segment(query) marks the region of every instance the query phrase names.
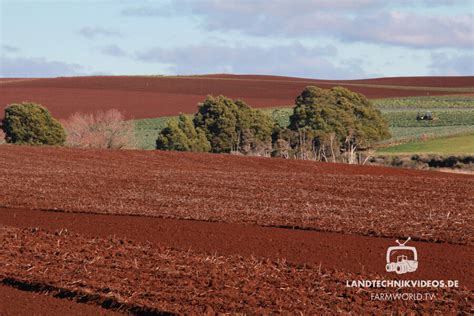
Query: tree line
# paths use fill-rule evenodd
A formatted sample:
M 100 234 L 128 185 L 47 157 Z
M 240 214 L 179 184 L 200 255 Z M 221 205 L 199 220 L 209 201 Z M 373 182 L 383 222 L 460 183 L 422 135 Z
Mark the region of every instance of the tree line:
M 182 113 L 177 119 L 168 120 L 167 127 L 162 130 L 156 142 L 156 149 L 169 150 L 226 153 L 325 161 L 355 163 L 357 159 L 357 152 L 369 149 L 376 142 L 390 137 L 388 126 L 380 111 L 364 96 L 341 87 L 326 89 L 308 86 L 297 96 L 289 126 L 280 126 L 261 111 L 252 108 L 240 100 L 233 100 L 224 96 L 208 96 L 204 102 L 200 104 L 192 119 Z
M 166 127 L 161 130 L 156 141 L 156 148 L 162 150 L 222 153 L 324 161 L 357 163 L 357 153 L 371 148 L 374 143 L 390 137 L 388 124 L 381 114 L 365 96 L 341 87 L 326 89 L 308 86 L 297 96 L 288 126 L 281 126 L 263 112 L 251 107 L 241 100 L 233 100 L 224 96 L 209 96 L 198 106 L 198 110 L 193 116 L 181 114 L 175 119 L 168 120 Z M 60 122 L 54 119 L 46 108 L 34 103 L 23 103 L 7 106 L 0 130 L 4 131 L 6 141 L 10 143 L 36 145 L 66 145 L 74 147 L 103 148 L 133 148 L 133 122 L 125 120 L 122 114 L 114 109 L 94 114 L 75 113 L 67 120 Z

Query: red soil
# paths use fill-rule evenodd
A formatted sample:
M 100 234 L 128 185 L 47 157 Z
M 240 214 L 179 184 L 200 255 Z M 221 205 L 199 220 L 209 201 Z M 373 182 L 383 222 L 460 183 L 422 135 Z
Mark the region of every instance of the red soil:
M 227 312 L 259 313 L 298 312 L 311 314 L 370 313 L 379 314 L 383 312 L 436 314 L 469 313 L 473 303 L 473 275 L 472 226 L 474 176 L 384 168 L 220 155 L 167 152 L 77 150 L 63 148 L 0 146 L 0 184 L 0 213 L 0 283 L 8 285 L 20 284 L 27 288 L 70 297 L 76 301 L 113 306 L 123 311 L 198 313 Z M 386 248 L 395 244 L 395 238 L 408 236 L 419 240 L 444 241 L 439 243 L 409 241 L 418 250 L 420 265 L 416 272 L 402 277 L 384 272 Z M 346 280 L 402 279 L 459 280 L 460 288 L 364 289 L 346 287 Z M 433 301 L 379 301 L 370 299 L 371 293 L 397 293 L 425 292 L 437 295 Z M 295 226 L 342 233 L 255 226 L 250 224 Z M 35 210 L 31 208 L 58 210 L 56 212 Z M 183 219 L 200 219 L 205 221 L 188 221 Z M 78 314 L 88 314 L 85 309 Z
M 345 80 L 326 80 L 306 78 L 301 78 L 282 76 L 258 75 L 243 75 L 221 74 L 213 74 L 211 75 L 203 75 L 198 77 L 222 78 L 237 79 L 275 80 L 288 81 L 296 81 L 317 82 L 333 84 L 342 83 L 363 84 L 386 85 L 418 87 L 445 87 L 453 88 L 474 87 L 474 76 L 455 76 L 451 77 L 445 76 L 431 76 L 409 77 L 397 77 L 375 78 L 367 79 Z
M 410 301 L 398 300 L 382 302 L 370 299 L 370 293 L 399 292 L 395 289 L 360 289 L 346 286 L 346 281 L 357 280 L 376 280 L 384 277 L 374 273 L 353 273 L 331 270 L 310 263 L 294 264 L 283 259 L 273 260 L 233 255 L 222 256 L 217 254 L 201 253 L 190 250 L 183 251 L 111 236 L 107 238 L 93 237 L 72 233 L 66 230 L 46 231 L 37 228 L 23 229 L 0 226 L 0 240 L 4 246 L 0 251 L 0 279 L 8 284 L 17 283 L 46 288 L 83 297 L 83 301 L 93 300 L 101 304 L 107 302 L 129 312 L 131 307 L 154 312 L 165 311 L 183 313 L 260 313 L 295 312 L 308 314 L 361 313 L 380 313 L 390 311 L 403 314 L 415 311 L 426 314 L 468 313 L 472 302 L 471 291 L 464 286 L 457 288 L 424 288 L 423 292 L 436 295 L 433 301 Z M 402 289 L 408 293 L 418 292 L 418 289 Z
M 203 101 L 206 96 L 222 94 L 234 98 L 240 98 L 255 107 L 272 107 L 293 105 L 295 98 L 305 86 L 313 84 L 327 89 L 337 85 L 346 86 L 350 89 L 362 93 L 370 98 L 379 98 L 413 96 L 456 94 L 467 92 L 456 90 L 443 91 L 435 88 L 418 88 L 427 85 L 433 87 L 449 87 L 454 88 L 474 86 L 474 77 L 430 77 L 408 78 L 387 78 L 349 81 L 335 81 L 267 76 L 247 76 L 217 75 L 215 76 L 166 77 L 79 77 L 0 82 L 0 108 L 15 102 L 32 101 L 40 103 L 48 108 L 56 118 L 65 118 L 77 111 L 89 112 L 111 108 L 117 108 L 125 112 L 128 118 L 146 118 L 175 115 L 181 112 L 192 113 L 196 111 L 197 103 Z M 392 85 L 414 85 L 414 91 L 411 87 L 398 88 Z M 358 84 L 369 85 L 390 85 L 393 87 L 367 86 L 357 86 Z
M 113 214 L 129 214 L 171 218 L 179 218 L 276 226 L 303 227 L 318 230 L 391 237 L 412 237 L 420 240 L 439 241 L 467 244 L 473 241 L 473 199 L 474 177 L 469 175 L 314 162 L 224 155 L 151 151 L 121 151 L 83 150 L 60 148 L 40 148 L 16 146 L 0 146 L 0 181 L 9 185 L 0 187 L 0 205 L 4 206 Z
M 143 243 L 150 243 L 157 247 L 166 247 L 184 250 L 191 250 L 203 253 L 223 255 L 240 255 L 245 257 L 254 256 L 260 258 L 269 258 L 273 260 L 284 259 L 291 263 L 302 264 L 309 263 L 322 266 L 323 268 L 356 273 L 376 273 L 387 278 L 394 277 L 385 271 L 385 255 L 387 247 L 397 244 L 393 238 L 379 238 L 344 234 L 262 227 L 252 225 L 248 225 L 165 219 L 136 216 L 122 216 L 41 211 L 36 210 L 0 208 L 0 224 L 21 228 L 30 228 L 37 227 L 51 231 L 63 229 L 82 235 L 105 238 L 112 236 Z M 444 243 L 431 243 L 410 241 L 409 245 L 416 247 L 421 261 L 419 270 L 407 276 L 408 278 L 429 279 L 444 279 L 459 280 L 460 284 L 469 288 L 474 288 L 474 272 L 470 267 L 474 259 L 474 254 L 472 246 L 451 245 Z
M 122 315 L 116 312 L 100 308 L 96 306 L 75 303 L 66 299 L 55 298 L 47 295 L 33 292 L 28 292 L 20 290 L 7 286 L 0 285 L 0 315 L 48 315 L 52 316 L 77 315 Z

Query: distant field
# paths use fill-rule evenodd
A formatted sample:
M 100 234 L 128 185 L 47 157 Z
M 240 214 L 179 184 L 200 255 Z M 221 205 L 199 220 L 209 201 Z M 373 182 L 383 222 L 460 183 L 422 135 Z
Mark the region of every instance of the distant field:
M 380 149 L 377 152 L 381 154 L 411 154 L 420 153 L 441 154 L 445 155 L 452 154 L 474 154 L 474 133 L 469 135 L 465 135 L 445 137 L 424 141 L 411 142 L 403 144 Z
M 388 120 L 392 137 L 380 143 L 384 146 L 391 143 L 395 145 L 378 149 L 378 153 L 428 153 L 451 154 L 470 154 L 474 152 L 472 143 L 474 136 L 474 96 L 433 96 L 431 97 L 418 97 L 376 100 L 374 102 Z M 434 121 L 419 121 L 415 119 L 418 112 L 422 114 L 430 111 L 434 117 Z M 456 135 L 460 137 L 451 137 Z
M 419 140 L 422 138 L 432 138 L 443 137 L 462 134 L 469 134 L 474 133 L 474 96 L 431 96 L 429 97 L 417 97 L 390 99 L 380 99 L 374 100 L 375 106 L 382 111 L 384 117 L 388 120 L 391 134 L 391 138 L 382 142 L 381 145 L 394 144 Z M 166 126 L 166 121 L 173 117 L 164 117 L 162 118 L 136 120 L 136 132 L 137 138 L 141 140 L 139 144 L 140 148 L 147 149 L 153 149 L 155 145 L 155 141 L 160 130 Z M 262 109 L 263 112 L 270 116 L 281 126 L 288 126 L 292 108 L 286 107 L 274 108 Z M 435 119 L 432 121 L 417 121 L 416 116 L 418 112 L 423 113 L 430 111 Z
M 431 128 L 429 127 L 449 126 L 470 125 L 474 125 L 474 109 L 447 109 L 439 110 L 435 108 L 421 111 L 406 109 L 386 110 L 382 110 L 383 114 L 388 121 L 390 127 L 424 127 Z M 417 113 L 423 114 L 428 111 L 431 112 L 434 119 L 431 121 L 417 121 L 416 118 Z
M 161 118 L 143 119 L 135 120 L 135 137 L 137 141 L 137 147 L 141 149 L 155 149 L 155 143 L 159 133 L 166 126 L 166 122 L 170 119 L 176 118 L 174 117 L 159 117 Z
M 454 96 L 433 96 L 397 98 L 377 99 L 373 101 L 379 110 L 400 109 L 412 109 L 416 110 L 435 109 L 447 109 L 451 108 L 464 109 L 474 109 L 474 95 L 472 96 L 452 95 Z
M 462 134 L 474 134 L 474 125 L 459 125 L 457 126 L 442 126 L 428 127 L 424 126 L 420 127 L 391 127 L 390 130 L 392 137 L 388 140 L 381 142 L 382 144 L 391 143 L 395 143 L 406 142 L 416 140 L 422 138 L 432 138 L 443 137 Z
M 371 99 L 460 94 L 474 94 L 474 77 L 425 77 L 403 78 L 381 78 L 362 80 L 347 80 L 341 81 L 269 76 L 241 75 L 220 75 L 203 76 L 112 76 L 45 78 L 30 80 L 0 80 L 0 108 L 15 102 L 32 101 L 40 103 L 49 109 L 55 117 L 63 119 L 78 111 L 87 112 L 116 108 L 125 113 L 127 119 L 139 119 L 178 115 L 180 113 L 195 113 L 198 103 L 203 101 L 207 95 L 225 95 L 229 97 L 242 99 L 252 106 L 259 108 L 272 108 L 291 105 L 298 94 L 309 84 L 325 88 L 331 88 L 335 86 L 343 86 L 365 95 Z

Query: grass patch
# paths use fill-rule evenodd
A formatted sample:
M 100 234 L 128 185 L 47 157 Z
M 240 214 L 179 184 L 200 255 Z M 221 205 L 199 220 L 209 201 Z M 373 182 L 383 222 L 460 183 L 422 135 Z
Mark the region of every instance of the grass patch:
M 399 109 L 413 109 L 417 110 L 434 109 L 474 109 L 474 97 L 468 96 L 430 96 L 428 97 L 424 96 L 422 97 L 410 97 L 400 98 L 378 99 L 372 101 L 379 110 Z
M 474 125 L 459 125 L 457 126 L 432 126 L 410 127 L 390 127 L 390 131 L 392 136 L 390 139 L 380 142 L 380 144 L 385 144 L 407 142 L 419 140 L 423 138 L 433 139 L 434 138 L 444 137 L 463 134 L 474 134 Z
M 417 154 L 421 153 L 442 154 L 474 154 L 474 134 L 470 134 L 466 135 L 462 135 L 438 138 L 425 141 L 418 141 L 382 148 L 376 152 L 382 154 Z
M 427 109 L 422 111 L 407 109 L 401 110 L 397 109 L 395 110 L 382 110 L 383 115 L 387 120 L 390 127 L 424 127 L 447 126 L 470 125 L 474 125 L 474 109 L 447 109 L 443 110 L 433 109 Z M 417 121 L 416 116 L 419 111 L 422 114 L 427 111 L 431 112 L 434 118 L 432 121 Z
M 137 141 L 137 148 L 142 149 L 155 149 L 155 143 L 159 133 L 165 126 L 166 128 L 166 123 L 169 119 L 174 117 L 159 117 L 161 118 L 144 119 L 134 120 L 135 124 L 135 137 Z

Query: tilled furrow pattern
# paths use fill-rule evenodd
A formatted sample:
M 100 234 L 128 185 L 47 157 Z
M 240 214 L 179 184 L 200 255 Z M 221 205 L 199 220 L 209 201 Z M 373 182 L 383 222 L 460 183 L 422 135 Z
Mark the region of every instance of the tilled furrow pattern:
M 62 230 L 51 232 L 38 229 L 22 229 L 0 226 L 0 238 L 2 245 L 0 252 L 0 278 L 14 278 L 23 282 L 42 283 L 76 292 L 105 297 L 120 303 L 163 311 L 186 313 L 219 312 L 239 312 L 258 313 L 281 312 L 330 313 L 351 311 L 358 313 L 394 311 L 402 312 L 413 311 L 428 313 L 468 312 L 472 303 L 472 292 L 464 288 L 427 290 L 436 295 L 434 301 L 418 302 L 401 300 L 384 302 L 370 300 L 370 292 L 382 293 L 390 290 L 384 289 L 363 290 L 346 287 L 346 280 L 371 279 L 381 278 L 376 275 L 336 272 L 310 264 L 296 265 L 280 260 L 272 260 L 250 257 L 213 255 L 188 251 L 183 251 L 115 238 L 92 238 Z

